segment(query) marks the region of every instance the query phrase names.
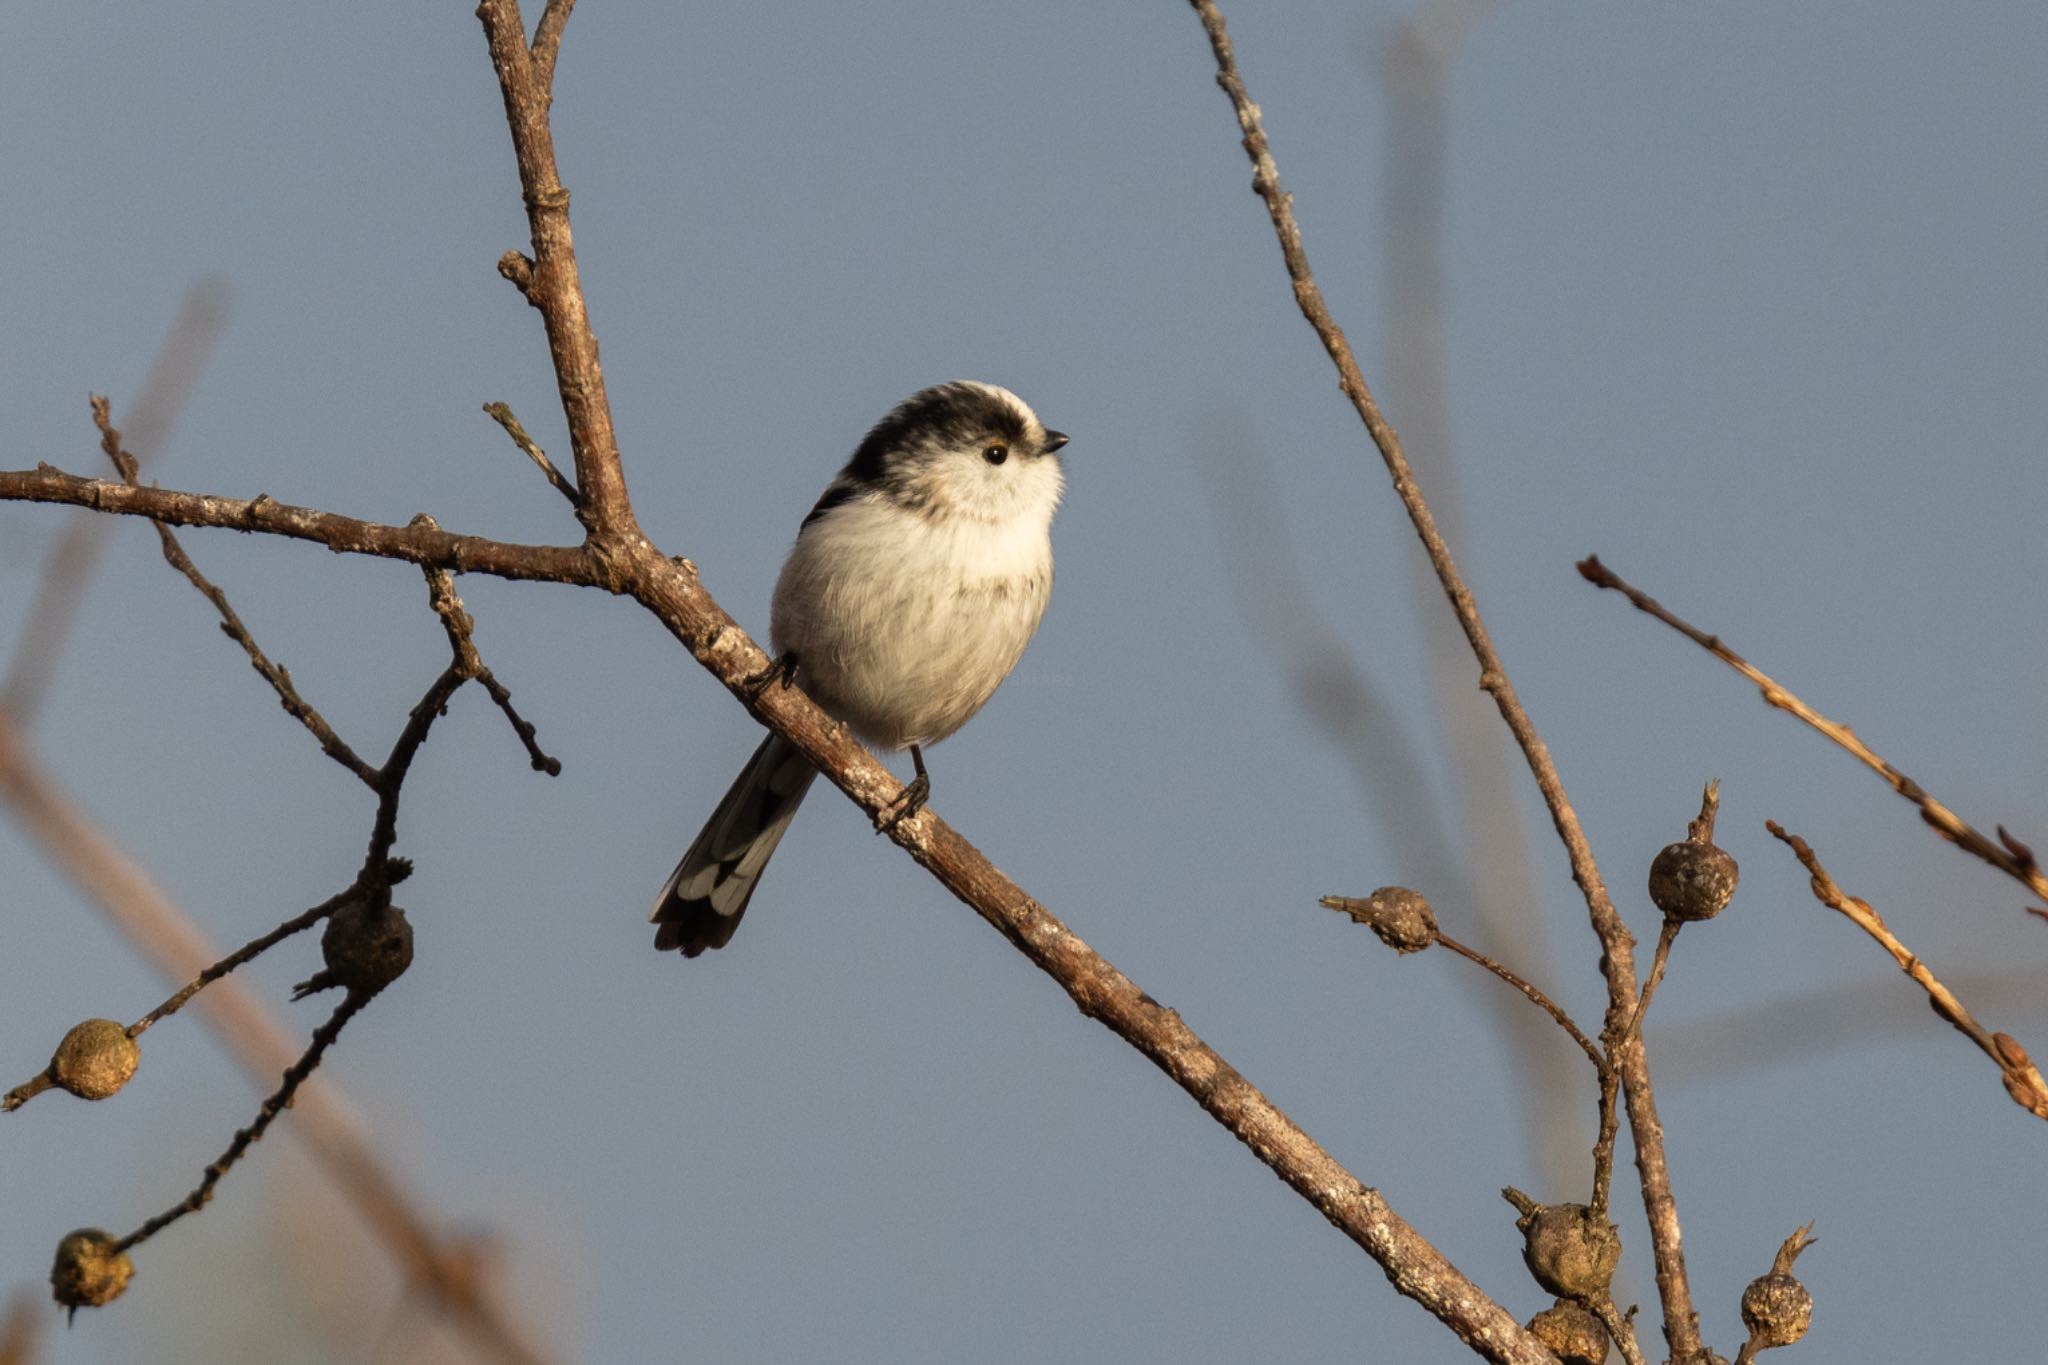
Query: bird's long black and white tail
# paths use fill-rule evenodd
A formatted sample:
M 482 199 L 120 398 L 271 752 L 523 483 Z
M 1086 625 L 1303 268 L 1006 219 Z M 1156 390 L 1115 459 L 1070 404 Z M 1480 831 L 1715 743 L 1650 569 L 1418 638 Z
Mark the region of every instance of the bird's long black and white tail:
M 724 946 L 732 937 L 762 873 L 817 774 L 810 762 L 779 736 L 770 734 L 751 758 L 660 892 L 650 919 L 657 924 L 656 949 L 679 949 L 686 958 Z

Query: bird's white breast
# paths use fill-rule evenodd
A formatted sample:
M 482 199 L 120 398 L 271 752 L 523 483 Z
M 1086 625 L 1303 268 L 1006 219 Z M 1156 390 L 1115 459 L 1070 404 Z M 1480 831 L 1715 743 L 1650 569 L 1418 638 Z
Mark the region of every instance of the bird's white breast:
M 777 651 L 796 653 L 804 684 L 826 708 L 878 747 L 930 744 L 951 734 L 984 704 L 1015 665 L 1041 619 L 1054 577 L 1049 532 L 1058 476 L 1054 467 L 1050 494 L 995 520 L 932 509 L 909 510 L 872 492 L 836 507 L 804 528 L 784 567 L 774 598 L 772 637 Z

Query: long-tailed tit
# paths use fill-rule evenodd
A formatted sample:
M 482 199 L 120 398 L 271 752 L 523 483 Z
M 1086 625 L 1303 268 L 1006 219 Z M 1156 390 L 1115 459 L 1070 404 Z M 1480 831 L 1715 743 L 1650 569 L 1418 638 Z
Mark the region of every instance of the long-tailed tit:
M 874 426 L 805 519 L 779 577 L 772 604 L 771 640 L 784 670 L 828 712 L 879 749 L 909 748 L 917 775 L 879 825 L 906 818 L 922 806 L 930 788 L 920 748 L 950 736 L 986 703 L 1017 662 L 1040 622 L 1053 580 L 1049 528 L 1064 485 L 1058 453 L 1069 438 L 1045 427 L 1020 397 L 995 385 L 957 380 L 910 396 Z M 691 957 L 726 944 L 817 771 L 798 751 L 772 732 L 756 751 L 662 889 L 655 904 L 656 946 Z

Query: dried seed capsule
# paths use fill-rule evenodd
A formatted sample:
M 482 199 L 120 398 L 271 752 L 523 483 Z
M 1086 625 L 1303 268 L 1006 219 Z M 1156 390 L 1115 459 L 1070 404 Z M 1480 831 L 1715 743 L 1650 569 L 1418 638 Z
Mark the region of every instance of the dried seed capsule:
M 1713 843 L 1688 840 L 1666 846 L 1654 858 L 1647 883 L 1652 901 L 1666 916 L 1683 921 L 1708 920 L 1721 912 L 1730 902 L 1740 874 L 1735 859 Z
M 374 910 L 362 902 L 354 902 L 333 913 L 320 940 L 326 969 L 295 988 L 294 999 L 338 985 L 353 994 L 373 995 L 398 978 L 411 964 L 413 953 L 413 933 L 402 908 L 387 905 Z
M 60 1087 L 87 1100 L 101 1100 L 118 1092 L 134 1074 L 139 1063 L 139 1048 L 124 1026 L 113 1019 L 88 1019 L 70 1030 L 57 1048 L 51 1063 L 51 1076 Z
M 133 1273 L 133 1263 L 127 1254 L 114 1252 L 115 1239 L 100 1229 L 81 1229 L 68 1235 L 60 1242 L 51 1274 L 53 1295 L 57 1303 L 75 1312 L 80 1307 L 98 1307 L 109 1303 L 124 1291 Z
M 1606 1330 L 1595 1314 L 1582 1305 L 1560 1298 L 1553 1307 L 1538 1314 L 1528 1324 L 1530 1331 L 1566 1365 L 1603 1365 L 1609 1354 L 1610 1342 Z
M 1431 908 L 1420 893 L 1405 887 L 1391 886 L 1377 889 L 1365 900 L 1327 895 L 1319 901 L 1325 907 L 1350 915 L 1356 922 L 1367 926 L 1386 944 L 1402 954 L 1417 952 L 1432 946 L 1436 939 L 1437 929 Z
M 1562 1298 L 1591 1299 L 1607 1294 L 1622 1251 L 1617 1229 L 1582 1204 L 1542 1205 L 1510 1186 L 1502 1194 L 1522 1212 L 1516 1226 L 1525 1236 L 1524 1261 L 1541 1287 Z
M 1811 1324 L 1813 1301 L 1810 1292 L 1791 1274 L 1775 1271 L 1753 1280 L 1741 1296 L 1741 1316 L 1760 1350 L 1793 1344 L 1805 1335 Z

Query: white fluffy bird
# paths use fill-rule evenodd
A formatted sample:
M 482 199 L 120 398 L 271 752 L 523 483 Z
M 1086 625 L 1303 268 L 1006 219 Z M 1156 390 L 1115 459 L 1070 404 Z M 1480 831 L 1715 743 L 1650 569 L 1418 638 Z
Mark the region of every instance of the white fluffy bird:
M 825 710 L 879 749 L 910 749 L 917 775 L 884 823 L 906 817 L 922 806 L 930 788 L 921 749 L 952 734 L 984 705 L 1018 662 L 1046 607 L 1054 574 L 1049 529 L 1065 483 L 1057 453 L 1069 438 L 1044 426 L 1023 399 L 996 385 L 958 380 L 913 394 L 875 425 L 806 517 L 782 570 L 772 603 L 771 640 L 784 668 Z M 662 889 L 655 903 L 656 946 L 693 957 L 729 942 L 764 869 L 817 772 L 801 754 L 772 732 L 751 758 Z

